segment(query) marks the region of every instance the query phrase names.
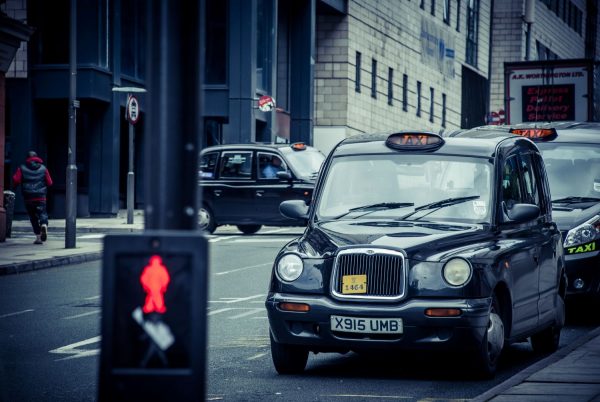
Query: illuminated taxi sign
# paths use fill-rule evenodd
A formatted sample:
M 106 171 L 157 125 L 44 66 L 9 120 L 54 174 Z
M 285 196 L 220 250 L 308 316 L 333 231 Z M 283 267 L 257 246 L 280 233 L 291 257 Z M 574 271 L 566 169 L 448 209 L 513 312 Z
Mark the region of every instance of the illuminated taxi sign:
M 533 140 L 540 140 L 553 138 L 556 134 L 556 130 L 553 128 L 510 128 L 510 133 L 518 135 L 529 138 Z
M 438 135 L 431 133 L 397 133 L 389 136 L 386 141 L 386 145 L 391 148 L 402 150 L 430 150 L 439 148 L 444 144 L 444 140 Z
M 290 145 L 293 150 L 298 151 L 305 150 L 306 148 L 306 144 L 301 142 L 297 142 Z

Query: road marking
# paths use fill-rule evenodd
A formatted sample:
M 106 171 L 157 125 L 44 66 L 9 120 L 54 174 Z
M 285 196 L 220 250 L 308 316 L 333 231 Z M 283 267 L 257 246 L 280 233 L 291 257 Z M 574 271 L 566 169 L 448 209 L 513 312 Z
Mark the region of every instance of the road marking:
M 291 237 L 279 237 L 277 238 L 241 238 L 233 240 L 232 243 L 252 243 L 256 242 L 263 243 L 271 243 L 287 241 L 291 240 Z
M 260 312 L 264 311 L 264 309 L 260 308 L 253 308 L 243 313 L 241 313 L 231 317 L 228 318 L 230 319 L 236 319 L 251 315 Z
M 233 308 L 221 308 L 223 309 L 213 310 L 215 311 L 211 311 L 206 315 L 209 316 L 214 315 L 219 313 L 235 309 Z
M 259 294 L 257 295 L 240 298 L 222 298 L 221 297 L 222 301 L 215 301 L 218 302 L 230 304 L 231 303 L 236 303 L 258 298 L 261 297 L 265 297 L 265 295 L 263 294 Z
M 100 299 L 100 297 L 102 296 L 99 295 L 95 296 L 84 298 L 84 300 L 93 300 Z
M 64 319 L 73 319 L 82 317 L 96 314 L 101 313 L 101 310 L 95 310 L 89 312 L 83 313 L 76 315 L 65 317 L 62 318 Z
M 273 264 L 269 262 L 270 263 L 265 263 L 256 265 L 243 267 L 227 271 L 215 273 L 214 275 L 217 276 L 224 275 L 249 269 L 256 268 L 264 266 L 269 266 Z
M 260 316 L 262 317 L 252 317 L 252 319 L 268 319 L 268 317 L 264 316 Z
M 259 353 L 259 354 L 252 356 L 246 359 L 249 360 L 255 360 L 260 358 L 268 354 L 266 353 Z
M 374 399 L 374 398 L 381 399 L 396 399 L 394 400 L 403 399 L 414 399 L 411 397 L 402 396 L 394 395 L 379 395 L 359 394 L 331 394 L 327 395 L 320 395 L 326 397 L 350 398 L 356 398 L 365 399 L 369 398 Z
M 209 238 L 209 242 L 213 243 L 222 241 L 223 240 L 233 239 L 236 238 L 241 237 L 238 235 L 236 236 L 228 236 L 218 237 L 210 239 Z
M 22 311 L 0 315 L 0 319 L 4 318 L 18 315 L 23 314 L 28 312 L 32 312 L 35 310 L 31 309 L 27 309 Z
M 95 239 L 104 238 L 105 236 L 105 234 L 89 234 L 85 235 L 77 236 L 77 238 L 82 239 Z
M 78 347 L 100 342 L 102 336 L 97 336 L 92 338 L 91 338 L 75 343 L 54 349 L 48 352 L 55 354 L 66 354 L 70 356 L 55 360 L 60 361 L 98 355 L 100 352 L 100 348 L 96 349 L 78 349 Z

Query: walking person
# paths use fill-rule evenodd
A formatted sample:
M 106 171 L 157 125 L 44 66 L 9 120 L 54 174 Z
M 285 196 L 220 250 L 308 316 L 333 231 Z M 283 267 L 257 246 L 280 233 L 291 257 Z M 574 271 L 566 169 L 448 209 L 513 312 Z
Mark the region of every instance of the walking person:
M 13 187 L 15 188 L 20 185 L 26 208 L 34 232 L 36 236 L 34 244 L 42 244 L 47 239 L 48 217 L 46 207 L 46 201 L 47 189 L 53 183 L 49 172 L 42 160 L 35 151 L 29 151 L 24 164 L 20 165 L 13 176 Z

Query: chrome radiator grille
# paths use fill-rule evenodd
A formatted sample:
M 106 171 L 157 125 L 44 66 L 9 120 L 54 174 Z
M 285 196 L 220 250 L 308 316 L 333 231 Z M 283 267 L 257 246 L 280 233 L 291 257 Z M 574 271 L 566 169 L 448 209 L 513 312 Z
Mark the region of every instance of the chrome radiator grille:
M 388 249 L 366 248 L 358 248 L 340 251 L 335 260 L 332 275 L 332 294 L 338 299 L 371 299 L 384 301 L 401 299 L 405 292 L 405 280 L 404 257 L 402 253 Z M 366 293 L 356 294 L 344 294 L 342 291 L 343 277 L 348 275 L 366 275 L 367 283 Z

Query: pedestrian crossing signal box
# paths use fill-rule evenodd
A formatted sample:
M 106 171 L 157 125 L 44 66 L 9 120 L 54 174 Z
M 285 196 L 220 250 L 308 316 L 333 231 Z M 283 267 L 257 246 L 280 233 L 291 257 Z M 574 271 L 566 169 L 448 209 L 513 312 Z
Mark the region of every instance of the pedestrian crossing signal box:
M 102 332 L 99 389 L 99 401 L 196 401 L 205 399 L 206 339 L 207 325 L 206 310 L 207 306 L 208 254 L 207 240 L 202 234 L 188 231 L 146 231 L 142 234 L 110 235 L 104 238 L 102 277 Z

